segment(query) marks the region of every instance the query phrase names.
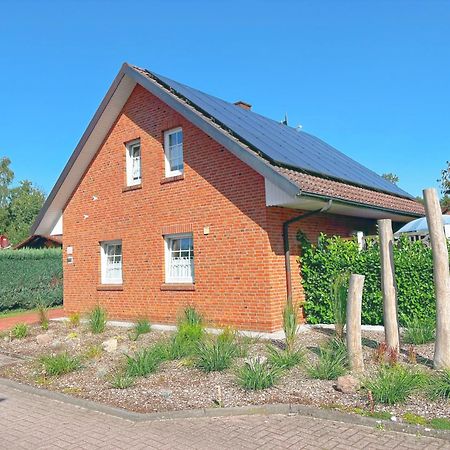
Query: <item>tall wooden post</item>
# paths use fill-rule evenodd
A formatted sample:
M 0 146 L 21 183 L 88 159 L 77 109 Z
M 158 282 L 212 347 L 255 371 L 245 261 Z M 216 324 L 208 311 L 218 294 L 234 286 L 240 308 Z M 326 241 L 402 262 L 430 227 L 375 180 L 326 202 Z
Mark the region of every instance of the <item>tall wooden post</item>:
M 364 370 L 361 335 L 361 309 L 364 281 L 365 277 L 362 275 L 352 274 L 350 279 L 347 302 L 346 337 L 348 356 L 350 369 L 355 372 L 360 372 Z
M 450 282 L 449 265 L 447 244 L 442 219 L 442 215 L 436 190 L 432 188 L 423 190 L 425 206 L 433 257 L 433 267 L 436 302 L 436 337 L 434 359 L 434 367 L 437 369 L 450 368 Z
M 393 254 L 393 237 L 392 224 L 390 219 L 378 220 L 378 224 L 380 243 L 381 271 L 381 283 L 383 299 L 383 316 L 385 332 L 385 340 L 388 347 L 397 351 L 399 350 L 399 330 L 398 323 L 397 300 L 395 280 Z

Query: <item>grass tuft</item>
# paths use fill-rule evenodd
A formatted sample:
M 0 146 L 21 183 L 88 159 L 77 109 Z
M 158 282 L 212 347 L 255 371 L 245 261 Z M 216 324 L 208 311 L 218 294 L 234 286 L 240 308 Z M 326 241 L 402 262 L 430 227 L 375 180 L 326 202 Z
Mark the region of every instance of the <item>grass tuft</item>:
M 125 372 L 126 373 L 119 371 L 114 374 L 113 375 L 110 382 L 111 386 L 112 387 L 116 389 L 126 389 L 130 387 L 134 384 L 134 377 Z
M 429 385 L 427 390 L 430 398 L 434 400 L 440 398 L 446 399 L 450 399 L 450 369 L 445 369 L 432 375 L 429 380 L 428 385 Z
M 266 361 L 262 361 L 261 359 L 254 359 L 247 362 L 238 370 L 237 377 L 238 382 L 245 390 L 259 390 L 268 388 L 272 386 L 277 382 L 283 372 L 280 368 L 272 366 Z
M 127 355 L 126 374 L 131 377 L 146 376 L 152 373 L 156 372 L 162 362 L 166 360 L 168 356 L 168 351 L 167 346 L 164 342 L 151 347 L 145 348 L 137 352 L 132 356 Z
M 295 349 L 289 350 L 287 347 L 286 350 L 282 350 L 270 344 L 266 346 L 268 354 L 268 360 L 271 365 L 277 367 L 281 369 L 290 369 L 303 362 L 304 362 L 305 358 L 304 351 L 301 349 Z
M 130 338 L 135 341 L 142 335 L 150 332 L 151 330 L 151 326 L 149 321 L 145 318 L 139 318 L 136 322 L 133 328 Z
M 347 351 L 344 342 L 338 339 L 334 339 L 329 341 L 324 345 L 319 348 L 318 361 L 313 365 L 308 367 L 307 371 L 310 377 L 317 379 L 333 380 L 346 373 L 347 369 L 346 367 L 347 361 Z
M 429 423 L 434 429 L 443 430 L 450 430 L 450 420 L 445 418 L 434 418 L 430 420 Z
M 106 327 L 107 318 L 107 314 L 105 309 L 97 305 L 92 310 L 89 315 L 89 328 L 92 333 L 97 334 L 103 333 Z
M 80 314 L 78 313 L 73 313 L 68 316 L 69 325 L 70 327 L 75 328 L 79 326 L 80 322 Z
M 377 402 L 392 405 L 404 402 L 412 394 L 425 384 L 425 377 L 423 373 L 416 371 L 404 366 L 398 365 L 393 366 L 382 366 L 374 376 L 364 381 L 364 387 L 372 393 L 373 399 Z
M 85 351 L 84 356 L 84 357 L 88 359 L 92 359 L 97 358 L 101 356 L 103 352 L 103 349 L 101 345 L 95 344 L 96 345 L 92 345 Z
M 227 369 L 231 366 L 233 359 L 238 353 L 237 347 L 234 341 L 226 340 L 217 338 L 216 340 L 207 340 L 203 342 L 199 342 L 197 346 L 195 358 L 195 366 L 205 372 L 220 371 Z
M 436 325 L 436 321 L 434 316 L 422 318 L 416 317 L 408 318 L 404 315 L 403 320 L 404 325 L 403 340 L 405 343 L 417 345 L 423 344 L 431 342 L 435 340 Z
M 22 339 L 28 336 L 29 330 L 28 325 L 24 323 L 17 323 L 11 330 L 11 334 L 13 338 L 18 339 Z
M 60 354 L 44 356 L 39 359 L 42 365 L 46 375 L 53 376 L 58 376 L 75 371 L 81 367 L 81 364 L 79 358 L 71 356 L 66 352 Z

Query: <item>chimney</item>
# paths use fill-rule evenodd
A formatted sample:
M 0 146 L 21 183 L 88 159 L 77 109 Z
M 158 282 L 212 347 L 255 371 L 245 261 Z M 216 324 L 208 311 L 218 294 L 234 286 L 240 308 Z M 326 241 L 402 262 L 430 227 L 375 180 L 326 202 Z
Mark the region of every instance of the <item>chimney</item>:
M 235 105 L 246 110 L 251 110 L 252 106 L 252 105 L 243 101 L 239 100 L 240 101 L 237 101 L 233 104 Z

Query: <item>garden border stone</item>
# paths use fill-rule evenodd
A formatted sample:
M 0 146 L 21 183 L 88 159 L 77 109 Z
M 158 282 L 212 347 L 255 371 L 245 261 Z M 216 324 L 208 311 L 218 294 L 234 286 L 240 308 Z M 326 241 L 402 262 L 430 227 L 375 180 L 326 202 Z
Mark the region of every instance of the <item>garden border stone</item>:
M 386 430 L 438 438 L 450 442 L 450 431 L 429 429 L 425 427 L 371 418 L 343 412 L 332 409 L 320 408 L 298 404 L 269 404 L 249 406 L 218 408 L 210 408 L 150 413 L 139 413 L 122 409 L 85 399 L 28 385 L 4 378 L 0 378 L 0 387 L 3 385 L 22 392 L 47 398 L 52 400 L 70 404 L 74 406 L 116 417 L 133 422 L 141 422 L 159 420 L 185 419 L 205 417 L 213 418 L 218 417 L 252 415 L 271 415 L 275 414 L 288 415 L 294 414 L 321 419 L 371 427 L 383 426 Z

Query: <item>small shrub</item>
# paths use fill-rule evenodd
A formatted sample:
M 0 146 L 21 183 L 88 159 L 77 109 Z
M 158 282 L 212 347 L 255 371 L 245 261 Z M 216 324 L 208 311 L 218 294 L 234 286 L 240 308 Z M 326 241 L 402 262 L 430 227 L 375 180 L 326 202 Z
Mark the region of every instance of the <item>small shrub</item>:
M 435 399 L 439 398 L 450 399 L 450 369 L 445 369 L 432 375 L 429 380 L 428 393 L 431 399 Z
M 29 330 L 28 325 L 24 323 L 18 323 L 12 328 L 11 333 L 13 338 L 17 339 L 21 339 L 25 338 L 28 334 Z
M 134 382 L 134 377 L 126 373 L 119 371 L 114 374 L 111 379 L 110 383 L 113 388 L 120 389 L 126 389 L 132 386 Z
M 399 355 L 399 351 L 395 348 L 391 348 L 387 346 L 386 342 L 381 342 L 378 346 L 376 350 L 374 358 L 377 363 L 382 365 L 387 364 L 392 366 L 398 364 Z
M 346 372 L 347 354 L 345 344 L 341 340 L 334 339 L 319 348 L 318 361 L 313 365 L 307 368 L 308 373 L 312 378 L 332 380 L 337 378 Z
M 436 325 L 436 321 L 434 316 L 420 317 L 415 317 L 409 318 L 403 315 L 404 330 L 403 335 L 403 339 L 405 343 L 413 344 L 418 345 L 434 341 L 435 337 Z
M 42 329 L 44 330 L 48 330 L 49 323 L 48 310 L 48 305 L 46 301 L 44 299 L 40 298 L 36 303 L 37 311 L 38 311 L 39 323 Z
M 133 328 L 132 334 L 131 335 L 131 339 L 135 341 L 143 334 L 149 333 L 151 330 L 151 326 L 149 321 L 145 318 L 141 318 L 136 321 L 136 322 Z
M 381 366 L 376 375 L 364 381 L 364 387 L 371 392 L 374 400 L 380 403 L 392 405 L 403 402 L 420 387 L 423 386 L 425 379 L 423 374 L 401 365 L 393 366 Z
M 216 341 L 210 340 L 203 342 L 199 342 L 197 347 L 196 354 L 195 366 L 200 369 L 206 372 L 218 371 L 222 371 L 230 367 L 233 359 L 237 353 L 237 349 L 234 341 L 221 340 L 217 339 Z
M 81 366 L 79 358 L 71 356 L 66 352 L 54 355 L 45 356 L 41 357 L 40 361 L 46 374 L 52 376 L 58 376 L 64 374 L 69 373 L 76 370 Z
M 92 333 L 97 334 L 103 333 L 106 327 L 107 318 L 107 314 L 105 309 L 98 305 L 89 313 L 89 328 Z
M 146 376 L 156 371 L 161 363 L 167 358 L 167 346 L 163 344 L 159 344 L 138 351 L 134 356 L 126 355 L 127 359 L 126 374 L 131 377 Z
M 342 340 L 344 337 L 344 328 L 346 321 L 346 316 L 347 300 L 349 281 L 349 275 L 345 272 L 338 274 L 331 283 L 330 294 L 333 307 L 334 318 L 335 326 L 336 337 Z
M 287 350 L 292 351 L 295 345 L 298 324 L 296 308 L 289 301 L 285 306 L 283 312 L 283 330 L 284 328 L 286 346 Z
M 294 367 L 304 361 L 304 353 L 302 350 L 298 349 L 289 350 L 287 347 L 286 350 L 282 350 L 272 345 L 267 345 L 268 359 L 269 363 L 273 366 L 277 367 L 281 369 L 290 369 Z
M 403 419 L 406 423 L 414 425 L 425 425 L 428 423 L 427 419 L 421 416 L 411 413 L 408 412 L 403 415 Z
M 237 377 L 238 382 L 245 390 L 259 390 L 268 388 L 274 385 L 278 381 L 283 371 L 277 367 L 271 366 L 268 362 L 264 362 L 259 359 L 254 359 L 247 362 L 238 370 Z
M 84 356 L 89 359 L 97 358 L 100 357 L 103 352 L 103 349 L 101 345 L 92 345 L 85 351 Z
M 430 420 L 429 423 L 434 429 L 443 430 L 450 430 L 450 420 L 445 418 L 434 418 Z
M 69 325 L 74 328 L 75 328 L 79 326 L 80 322 L 80 314 L 78 313 L 73 313 L 68 316 Z

